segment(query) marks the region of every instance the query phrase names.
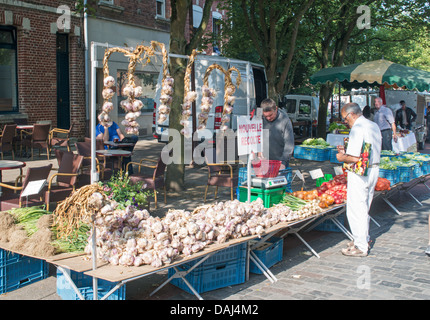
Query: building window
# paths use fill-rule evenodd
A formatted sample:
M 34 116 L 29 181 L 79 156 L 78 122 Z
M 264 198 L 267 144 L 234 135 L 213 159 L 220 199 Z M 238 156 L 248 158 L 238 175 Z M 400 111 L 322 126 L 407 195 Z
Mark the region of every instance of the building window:
M 17 68 L 17 48 L 16 29 L 12 27 L 0 27 L 0 112 L 18 112 L 18 91 Z
M 221 40 L 220 42 L 221 32 L 221 26 L 222 16 L 220 13 L 216 12 L 212 12 L 212 30 L 213 36 L 215 40 L 214 45 L 219 47 Z
M 165 0 L 156 0 L 156 16 L 158 17 L 165 18 Z
M 139 111 L 144 112 L 153 112 L 154 108 L 154 100 L 158 78 L 158 73 L 150 72 L 141 72 L 137 71 L 134 73 L 135 77 L 135 82 L 136 86 L 141 86 L 143 90 L 142 94 L 139 98 L 143 104 L 143 108 Z M 117 82 L 118 104 L 118 114 L 121 115 L 125 114 L 126 112 L 121 106 L 121 101 L 126 100 L 128 96 L 123 96 L 122 93 L 123 89 L 128 82 L 127 75 L 127 71 L 123 70 L 118 70 L 117 75 Z

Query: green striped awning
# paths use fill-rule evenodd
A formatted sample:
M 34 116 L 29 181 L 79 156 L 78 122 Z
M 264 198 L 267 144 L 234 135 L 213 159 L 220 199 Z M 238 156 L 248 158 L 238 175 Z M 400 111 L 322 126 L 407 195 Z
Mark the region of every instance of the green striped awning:
M 319 71 L 310 77 L 310 82 L 313 84 L 334 82 L 339 81 L 347 87 L 362 87 L 378 85 L 385 85 L 397 87 L 403 87 L 411 90 L 416 89 L 419 91 L 430 91 L 430 72 L 425 71 L 402 65 L 381 59 L 373 61 L 349 65 L 341 67 L 326 68 Z

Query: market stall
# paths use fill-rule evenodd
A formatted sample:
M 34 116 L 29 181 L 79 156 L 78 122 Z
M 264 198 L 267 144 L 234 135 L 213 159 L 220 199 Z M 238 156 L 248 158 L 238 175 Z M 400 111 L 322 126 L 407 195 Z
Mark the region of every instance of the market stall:
M 417 149 L 417 145 L 416 147 L 417 141 L 414 132 L 410 131 L 406 134 L 403 134 L 399 137 L 398 138 L 396 143 L 393 138 L 392 143 L 393 151 L 397 153 L 402 152 L 416 151 Z

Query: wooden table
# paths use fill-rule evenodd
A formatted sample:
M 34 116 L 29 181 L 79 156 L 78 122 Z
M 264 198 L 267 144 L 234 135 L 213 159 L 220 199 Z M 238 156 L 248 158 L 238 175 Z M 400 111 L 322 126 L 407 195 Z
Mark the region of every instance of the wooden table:
M 103 156 L 104 158 L 104 165 L 106 168 L 106 158 L 109 157 L 117 157 L 118 159 L 118 167 L 121 173 L 122 171 L 122 161 L 123 157 L 128 157 L 132 155 L 132 153 L 133 152 L 119 149 L 104 149 L 102 150 L 96 150 L 96 155 Z

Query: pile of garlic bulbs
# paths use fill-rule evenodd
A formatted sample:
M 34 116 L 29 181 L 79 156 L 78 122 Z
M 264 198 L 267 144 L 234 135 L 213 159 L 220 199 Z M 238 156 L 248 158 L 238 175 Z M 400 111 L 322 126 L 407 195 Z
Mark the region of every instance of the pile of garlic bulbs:
M 104 87 L 102 92 L 103 100 L 104 98 L 104 103 L 102 107 L 102 112 L 99 114 L 98 119 L 100 123 L 101 124 L 105 127 L 109 127 L 112 125 L 112 121 L 109 115 L 109 114 L 113 109 L 113 104 L 111 100 L 115 93 L 113 89 L 115 85 L 115 81 L 113 77 L 112 76 L 108 76 L 104 78 Z
M 141 96 L 143 92 L 142 86 L 136 86 L 133 84 L 127 84 L 123 89 L 123 95 L 128 99 L 121 101 L 120 105 L 126 113 L 125 118 L 121 123 L 125 128 L 125 134 L 133 134 L 138 135 L 140 126 L 136 120 L 141 114 L 140 110 L 144 107 L 142 101 L 136 98 Z
M 173 86 L 174 80 L 171 76 L 167 76 L 163 79 L 162 84 L 162 86 L 160 96 L 160 101 L 161 103 L 158 109 L 159 114 L 158 115 L 158 120 L 157 120 L 160 124 L 167 120 L 167 116 L 169 115 L 170 111 L 170 105 L 172 104 L 173 98 L 173 93 L 174 91 Z
M 124 210 L 116 210 L 116 203 L 107 199 L 99 201 L 99 207 L 94 218 L 94 224 L 96 231 L 97 257 L 114 265 L 134 266 L 149 265 L 156 267 L 160 267 L 171 262 L 180 255 L 187 257 L 203 249 L 212 243 L 223 243 L 231 239 L 255 235 L 260 236 L 269 228 L 280 222 L 290 221 L 291 210 L 287 206 L 277 205 L 270 208 L 265 208 L 261 199 L 248 203 L 233 200 L 200 207 L 192 212 L 184 210 L 171 210 L 162 218 L 150 216 L 147 210 L 138 210 L 131 205 Z M 85 250 L 86 254 L 91 254 L 92 249 L 91 236 Z
M 210 89 L 207 85 L 203 85 L 202 88 L 202 93 L 201 106 L 200 104 L 201 111 L 198 117 L 199 121 L 198 130 L 205 129 L 206 127 L 207 122 L 209 113 L 211 109 L 215 98 L 217 94 L 215 90 L 211 88 Z

